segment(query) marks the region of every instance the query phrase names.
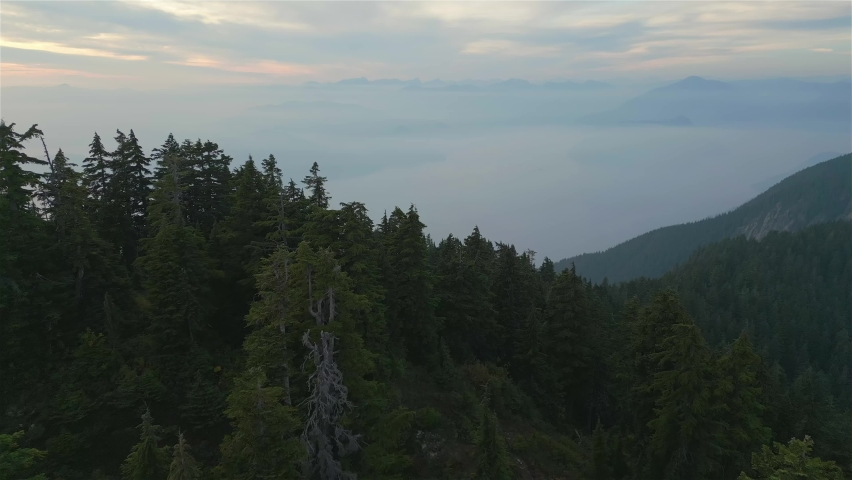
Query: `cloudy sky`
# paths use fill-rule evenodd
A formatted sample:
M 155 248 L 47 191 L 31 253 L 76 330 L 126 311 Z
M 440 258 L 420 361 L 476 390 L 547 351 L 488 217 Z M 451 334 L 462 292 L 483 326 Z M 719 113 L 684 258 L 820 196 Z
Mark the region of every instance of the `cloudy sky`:
M 0 7 L 0 51 L 3 86 L 70 83 L 78 86 L 152 88 L 206 83 L 225 84 L 299 83 L 310 80 L 331 81 L 352 77 L 446 79 L 523 77 L 534 81 L 564 78 L 601 79 L 648 76 L 668 78 L 708 74 L 720 79 L 776 76 L 849 75 L 851 7 L 849 1 L 699 2 L 692 1 L 512 2 L 262 2 L 97 1 L 93 2 L 3 1 Z

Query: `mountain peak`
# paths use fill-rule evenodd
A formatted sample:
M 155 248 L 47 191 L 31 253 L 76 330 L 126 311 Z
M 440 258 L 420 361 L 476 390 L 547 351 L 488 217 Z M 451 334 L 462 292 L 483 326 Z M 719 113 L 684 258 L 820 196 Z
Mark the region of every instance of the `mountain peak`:
M 697 76 L 690 76 L 673 84 L 663 87 L 665 89 L 690 90 L 695 91 L 716 91 L 729 89 L 730 87 L 727 83 L 715 80 L 710 80 Z

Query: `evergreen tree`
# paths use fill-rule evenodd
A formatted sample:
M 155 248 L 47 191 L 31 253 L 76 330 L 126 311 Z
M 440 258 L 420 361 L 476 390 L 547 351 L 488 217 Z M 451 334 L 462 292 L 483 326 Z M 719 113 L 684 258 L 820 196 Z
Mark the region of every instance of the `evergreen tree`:
M 435 317 L 431 297 L 433 281 L 428 262 L 428 251 L 423 229 L 425 225 L 421 223 L 416 209 L 412 205 L 407 214 L 398 208 L 394 210 L 389 221 L 395 228 L 385 239 L 390 278 L 386 278 L 388 295 L 388 323 L 391 342 L 403 345 L 407 352 L 409 359 L 417 363 L 424 364 L 437 359 L 438 345 L 438 323 Z
M 480 428 L 477 440 L 477 454 L 478 460 L 475 478 L 479 480 L 509 480 L 513 478 L 504 439 L 500 430 L 496 416 L 487 406 L 483 404 L 480 422 Z
M 262 169 L 265 182 L 266 180 L 267 188 L 270 192 L 274 192 L 274 196 L 277 197 L 279 192 L 284 189 L 282 170 L 277 166 L 277 162 L 274 156 L 271 154 L 267 158 L 262 161 Z
M 296 408 L 284 404 L 286 396 L 284 388 L 269 383 L 259 368 L 251 368 L 235 382 L 228 399 L 227 415 L 231 420 L 233 432 L 224 438 L 221 447 L 222 458 L 219 469 L 224 478 L 239 480 L 254 480 L 260 478 L 291 480 L 299 479 L 299 463 L 305 454 L 298 438 L 298 431 L 301 426 Z
M 731 477 L 747 467 L 749 461 L 748 454 L 768 442 L 771 435 L 770 430 L 762 424 L 762 418 L 765 407 L 761 403 L 761 391 L 758 381 L 758 373 L 761 366 L 761 358 L 753 351 L 749 336 L 744 332 L 733 345 L 730 352 L 718 360 L 719 381 L 716 387 L 715 395 L 722 408 L 722 420 L 725 425 L 724 431 L 725 465 L 726 476 Z
M 190 447 L 186 442 L 183 433 L 179 433 L 178 442 L 174 447 L 173 459 L 171 463 L 168 475 L 167 480 L 201 480 L 201 469 L 189 451 Z
M 497 314 L 493 307 L 492 285 L 494 254 L 493 245 L 481 236 L 478 227 L 462 243 L 451 235 L 437 246 L 436 283 L 436 315 L 441 318 L 444 326 L 443 334 L 455 358 L 461 361 L 471 357 L 489 361 L 496 361 L 500 355 L 498 346 L 504 334 L 502 326 L 497 323 Z
M 153 418 L 147 408 L 142 417 L 142 422 L 139 426 L 141 431 L 140 440 L 132 449 L 121 467 L 122 476 L 123 480 L 148 480 L 167 477 L 168 447 L 158 447 L 160 427 L 153 424 Z
M 110 161 L 110 157 L 109 153 L 105 148 L 99 135 L 95 132 L 94 137 L 90 145 L 89 156 L 84 159 L 83 164 L 83 168 L 84 182 L 87 188 L 89 195 L 96 204 L 101 201 L 107 190 L 111 174 L 109 165 Z
M 33 166 L 47 165 L 46 161 L 29 156 L 24 151 L 24 142 L 41 137 L 42 133 L 35 124 L 22 134 L 14 130 L 15 125 L 0 121 L 0 233 L 0 318 L 0 369 L 3 379 L 0 383 L 0 408 L 9 414 L 0 423 L 12 430 L 31 421 L 29 410 L 37 393 L 44 388 L 42 373 L 47 367 L 51 351 L 47 340 L 56 318 L 52 295 L 41 295 L 54 289 L 46 275 L 52 274 L 54 265 L 51 259 L 43 254 L 48 247 L 47 229 L 33 202 L 33 197 L 40 184 L 41 176 L 29 170 Z
M 117 149 L 110 154 L 110 165 L 112 172 L 104 199 L 110 207 L 103 215 L 103 221 L 107 230 L 106 238 L 121 249 L 122 255 L 128 265 L 132 263 L 138 255 L 138 241 L 146 235 L 146 218 L 149 199 L 151 193 L 150 160 L 145 155 L 132 129 L 129 136 L 117 129 L 116 141 Z
M 819 458 L 811 458 L 810 454 L 814 443 L 810 437 L 805 436 L 803 440 L 792 438 L 786 446 L 776 442 L 771 450 L 769 446 L 763 445 L 761 452 L 752 454 L 752 468 L 756 474 L 753 478 L 742 472 L 737 480 L 792 480 L 797 479 L 820 480 L 840 480 L 844 478 L 842 470 L 832 462 L 823 461 Z
M 289 285 L 293 258 L 284 248 L 279 248 L 265 261 L 257 278 L 260 295 L 252 305 L 247 321 L 252 330 L 244 342 L 247 369 L 229 396 L 227 414 L 232 420 L 235 432 L 226 438 L 222 445 L 223 465 L 232 478 L 254 478 L 279 475 L 271 478 L 296 478 L 297 466 L 301 451 L 296 432 L 300 425 L 291 392 L 291 364 L 294 353 L 292 347 L 288 347 L 288 325 L 292 327 L 291 313 L 287 307 L 292 304 Z
M 18 443 L 24 436 L 24 431 L 19 431 L 10 435 L 6 434 L 0 434 L 0 478 L 6 479 L 25 480 L 47 480 L 47 476 L 43 474 L 37 474 L 33 475 L 37 469 L 37 465 L 46 457 L 47 452 L 33 448 L 21 448 Z
M 204 239 L 194 228 L 185 225 L 183 212 L 180 157 L 170 156 L 165 160 L 171 171 L 159 180 L 153 195 L 149 218 L 155 235 L 143 242 L 143 255 L 137 260 L 136 265 L 141 273 L 149 304 L 152 308 L 151 320 L 147 330 L 154 343 L 153 354 L 160 364 L 162 372 L 170 382 L 177 382 L 186 366 L 185 355 L 198 342 L 204 331 L 205 320 L 209 307 L 209 288 L 210 266 L 204 246 Z
M 553 261 L 546 257 L 545 257 L 539 269 L 539 274 L 544 284 L 547 286 L 551 285 L 555 280 L 557 275 L 556 274 L 554 265 Z
M 159 180 L 170 172 L 171 167 L 167 163 L 167 157 L 179 156 L 182 154 L 181 149 L 181 144 L 177 142 L 172 133 L 169 133 L 168 137 L 161 147 L 156 148 L 152 150 L 151 159 L 157 161 L 154 172 L 154 180 Z
M 591 312 L 585 286 L 572 269 L 563 272 L 558 276 L 552 288 L 544 313 L 544 320 L 547 325 L 545 343 L 549 359 L 558 383 L 549 386 L 550 393 L 563 400 L 558 407 L 558 413 L 564 421 L 573 418 L 575 412 L 589 394 L 589 385 L 588 370 L 591 365 L 590 334 Z
M 702 479 L 718 473 L 720 469 L 718 459 L 724 450 L 719 437 L 721 428 L 717 419 L 719 406 L 712 400 L 712 386 L 715 381 L 710 365 L 710 354 L 697 326 L 689 321 L 671 326 L 671 335 L 661 341 L 661 351 L 653 356 L 662 369 L 656 375 L 650 389 L 657 395 L 655 412 L 657 417 L 648 423 L 651 432 L 650 447 L 652 462 L 648 465 L 652 478 L 671 479 Z
M 328 208 L 331 197 L 327 195 L 325 188 L 326 177 L 319 176 L 319 169 L 318 165 L 315 161 L 310 170 L 310 175 L 306 176 L 303 181 L 307 189 L 311 191 L 309 198 L 311 204 L 320 208 Z
M 194 181 L 189 185 L 188 193 L 193 200 L 192 204 L 194 207 L 189 213 L 192 225 L 197 225 L 201 232 L 209 236 L 214 223 L 225 220 L 231 200 L 231 176 L 230 165 L 233 159 L 224 153 L 217 143 L 208 140 L 198 146 L 198 160 L 194 165 Z

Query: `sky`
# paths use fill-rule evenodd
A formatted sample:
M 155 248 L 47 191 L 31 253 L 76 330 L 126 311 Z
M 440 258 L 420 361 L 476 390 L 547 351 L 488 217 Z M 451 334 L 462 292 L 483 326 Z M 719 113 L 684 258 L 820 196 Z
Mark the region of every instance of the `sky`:
M 792 77 L 821 82 L 849 81 L 852 65 L 852 3 L 811 1 L 725 2 L 574 1 L 340 2 L 308 1 L 231 2 L 0 1 L 0 117 L 23 127 L 38 123 L 51 153 L 60 148 L 79 165 L 96 131 L 112 149 L 116 129 L 134 132 L 149 153 L 173 133 L 177 139 L 215 140 L 234 160 L 232 167 L 274 154 L 286 177 L 301 180 L 315 160 L 328 180 L 333 202 L 364 201 L 376 221 L 385 210 L 416 205 L 431 237 L 467 236 L 476 224 L 486 237 L 557 259 L 605 249 L 644 232 L 725 212 L 761 193 L 754 185 L 801 168 L 815 154 L 852 152 L 851 119 L 828 122 L 704 123 L 696 116 L 692 128 L 661 126 L 601 127 L 578 124 L 582 117 L 616 109 L 649 90 L 695 75 L 723 81 Z M 460 81 L 523 78 L 535 83 L 566 79 L 606 81 L 614 87 L 597 91 L 538 90 L 419 93 L 397 87 L 315 86 L 307 82 L 332 82 L 357 77 Z M 734 96 L 718 105 L 759 110 L 764 120 L 799 119 L 819 108 L 841 110 L 849 95 L 840 82 L 831 97 L 821 97 L 812 83 L 776 91 L 789 83 L 770 81 L 747 108 Z M 693 105 L 693 111 L 712 110 L 713 96 Z M 44 155 L 38 141 L 29 154 Z
M 719 79 L 774 76 L 849 75 L 851 2 L 787 1 L 756 2 L 634 1 L 567 1 L 351 2 L 304 1 L 300 2 L 60 1 L 3 1 L 0 8 L 0 81 L 4 86 L 68 84 L 91 87 L 160 88 L 204 84 L 289 84 L 310 81 L 333 81 L 351 77 L 445 79 L 522 77 L 534 81 L 569 78 L 604 79 L 651 77 L 670 78 L 711 74 Z

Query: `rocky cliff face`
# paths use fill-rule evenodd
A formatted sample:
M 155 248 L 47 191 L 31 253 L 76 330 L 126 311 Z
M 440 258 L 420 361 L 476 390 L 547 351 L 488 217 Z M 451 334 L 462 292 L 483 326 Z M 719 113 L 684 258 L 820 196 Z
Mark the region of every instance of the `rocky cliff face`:
M 827 215 L 825 211 L 809 215 L 807 200 L 800 200 L 791 205 L 786 205 L 782 202 L 778 202 L 774 207 L 763 214 L 749 221 L 736 230 L 735 235 L 744 235 L 749 238 L 755 238 L 759 240 L 766 236 L 770 231 L 796 231 L 814 225 L 834 221 L 852 221 L 852 202 L 845 202 L 850 207 L 839 215 Z

